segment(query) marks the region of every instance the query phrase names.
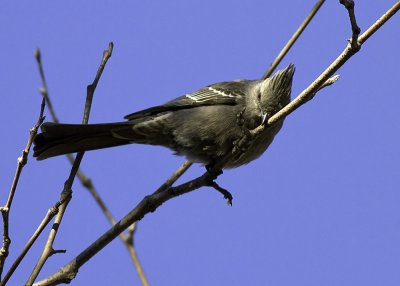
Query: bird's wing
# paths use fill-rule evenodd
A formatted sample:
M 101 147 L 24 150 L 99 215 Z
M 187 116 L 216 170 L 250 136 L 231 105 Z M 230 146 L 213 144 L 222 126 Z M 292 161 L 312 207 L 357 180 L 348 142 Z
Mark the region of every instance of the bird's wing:
M 127 115 L 123 118 L 130 120 L 141 118 L 145 116 L 151 116 L 159 113 L 184 109 L 192 108 L 200 106 L 221 105 L 235 105 L 239 102 L 244 99 L 247 85 L 245 84 L 252 81 L 242 80 L 239 81 L 223 82 L 208 86 L 189 94 L 177 98 L 162 105 L 153 107 Z

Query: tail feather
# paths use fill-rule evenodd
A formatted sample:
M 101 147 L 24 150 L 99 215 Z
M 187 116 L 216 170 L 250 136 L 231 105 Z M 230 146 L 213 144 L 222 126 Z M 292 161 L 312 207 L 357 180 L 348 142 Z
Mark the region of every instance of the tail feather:
M 128 123 L 124 122 L 122 123 L 100 124 L 91 124 L 87 125 L 77 124 L 67 124 L 45 123 L 42 126 L 42 132 L 35 137 L 34 142 L 34 152 L 33 156 L 40 160 L 59 155 L 104 148 L 118 146 L 131 143 L 128 140 L 114 137 L 111 131 L 116 128 L 127 127 Z

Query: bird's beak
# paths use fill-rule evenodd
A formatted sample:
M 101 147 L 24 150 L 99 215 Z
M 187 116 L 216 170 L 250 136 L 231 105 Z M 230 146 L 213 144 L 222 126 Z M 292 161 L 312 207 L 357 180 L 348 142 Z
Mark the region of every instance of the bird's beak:
M 268 113 L 264 113 L 263 112 L 262 117 L 261 125 L 263 125 L 267 118 Z

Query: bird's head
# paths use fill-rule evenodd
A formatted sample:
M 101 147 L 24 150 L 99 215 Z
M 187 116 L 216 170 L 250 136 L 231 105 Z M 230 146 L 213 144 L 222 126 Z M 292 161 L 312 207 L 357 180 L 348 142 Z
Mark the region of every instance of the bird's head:
M 271 77 L 266 79 L 261 83 L 260 90 L 260 102 L 264 113 L 267 118 L 271 117 L 273 115 L 285 106 L 290 102 L 290 98 L 292 83 L 293 78 L 295 70 L 295 66 L 291 64 L 284 69 L 278 71 Z

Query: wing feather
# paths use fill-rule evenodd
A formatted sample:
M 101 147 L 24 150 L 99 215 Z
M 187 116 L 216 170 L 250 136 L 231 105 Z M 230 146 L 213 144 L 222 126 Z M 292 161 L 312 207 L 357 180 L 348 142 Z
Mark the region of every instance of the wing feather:
M 145 116 L 153 116 L 160 113 L 184 109 L 193 108 L 200 106 L 221 105 L 236 105 L 242 100 L 244 100 L 246 89 L 251 81 L 245 80 L 241 80 L 239 81 L 223 82 L 207 86 L 194 92 L 177 98 L 162 105 L 156 106 L 127 115 L 124 119 L 132 120 L 144 117 Z

